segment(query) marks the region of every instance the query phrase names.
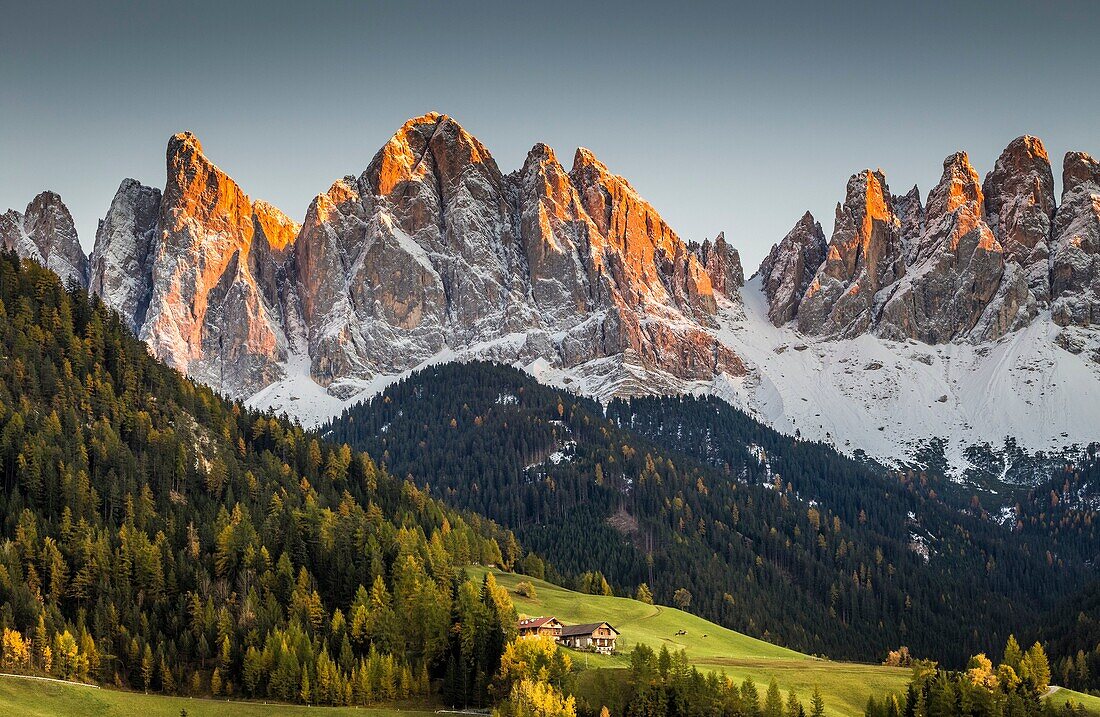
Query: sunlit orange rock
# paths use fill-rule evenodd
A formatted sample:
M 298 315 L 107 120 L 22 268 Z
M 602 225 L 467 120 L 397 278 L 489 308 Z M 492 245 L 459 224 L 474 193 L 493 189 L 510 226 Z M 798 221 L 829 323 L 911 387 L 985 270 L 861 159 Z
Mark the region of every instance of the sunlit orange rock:
M 848 337 L 864 333 L 872 327 L 876 318 L 876 294 L 880 289 L 893 283 L 905 273 L 904 250 L 901 240 L 901 224 L 893 210 L 888 187 L 882 172 L 867 170 L 850 177 L 845 202 L 837 206 L 835 226 L 826 257 L 802 299 L 798 311 L 798 327 L 803 333 L 839 337 Z
M 961 338 L 977 341 L 992 340 L 1027 324 L 1036 314 L 1035 299 L 1029 294 L 1026 274 L 1017 262 L 1006 262 L 1005 251 L 984 219 L 984 198 L 976 172 L 963 151 L 946 158 L 941 181 L 929 194 L 925 217 L 925 227 L 910 254 L 912 263 L 907 273 L 892 290 L 880 313 L 879 333 L 885 337 L 899 340 L 914 338 L 927 343 L 944 343 Z
M 166 155 L 167 177 L 159 208 L 151 254 L 147 259 L 149 304 L 139 331 L 157 357 L 215 386 L 237 394 L 253 391 L 278 377 L 287 355 L 283 299 L 279 277 L 287 248 L 298 231 L 297 225 L 267 203 L 253 203 L 235 182 L 206 158 L 200 141 L 186 131 L 170 138 Z M 105 276 L 125 269 L 101 267 L 101 286 L 117 281 Z

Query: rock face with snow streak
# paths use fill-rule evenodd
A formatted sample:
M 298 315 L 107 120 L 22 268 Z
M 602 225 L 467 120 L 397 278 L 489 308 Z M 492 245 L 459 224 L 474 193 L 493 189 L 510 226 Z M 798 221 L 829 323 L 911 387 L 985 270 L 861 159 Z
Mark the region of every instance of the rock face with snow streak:
M 811 213 L 807 211 L 786 236 L 773 247 L 761 265 L 759 272 L 762 280 L 762 288 L 768 300 L 768 317 L 774 325 L 781 326 L 794 318 L 803 297 L 825 259 L 827 248 L 827 243 L 820 223 L 816 222 Z
M 1050 257 L 1054 223 L 1072 224 L 1056 212 L 1051 171 L 1045 148 L 1039 139 L 1025 135 L 1008 144 L 983 184 L 963 151 L 945 159 L 943 176 L 923 207 L 917 187 L 900 196 L 889 195 L 882 172 L 865 171 L 850 178 L 845 203 L 838 208 L 836 223 L 826 259 L 798 303 L 786 298 L 774 307 L 779 319 L 796 318 L 801 333 L 829 338 L 848 338 L 871 332 L 893 340 L 913 339 L 931 344 L 992 341 L 1028 325 L 1050 301 L 1055 260 Z M 1073 240 L 1065 240 L 1063 276 L 1080 275 L 1087 261 L 1074 254 Z M 1074 287 L 1059 305 L 1059 316 L 1087 313 L 1080 305 L 1081 286 Z M 1083 208 L 1089 201 L 1077 199 Z
M 914 186 L 907 194 L 892 197 L 892 207 L 901 224 L 901 231 L 902 243 L 905 248 L 906 263 L 911 264 L 915 259 L 915 253 L 919 243 L 919 238 L 925 228 L 925 210 L 922 204 L 918 187 Z
M 545 144 L 534 145 L 520 170 L 504 175 L 486 148 L 448 116 L 433 113 L 406 122 L 359 175 L 340 178 L 310 204 L 301 227 L 276 208 L 251 198 L 206 157 L 197 139 L 186 132 L 171 138 L 164 191 L 123 181 L 97 233 L 89 289 L 105 299 L 160 357 L 216 388 L 315 421 L 424 362 L 481 358 L 518 363 L 543 379 L 601 398 L 627 394 L 714 391 L 782 428 L 881 448 L 882 425 L 917 440 L 939 423 L 939 407 L 953 406 L 952 426 L 986 440 L 1014 432 L 1010 417 L 986 420 L 984 398 L 1004 378 L 1055 443 L 1075 425 L 1056 416 L 1065 395 L 1100 393 L 1085 377 L 1100 369 L 1100 249 L 1100 166 L 1083 152 L 1066 155 L 1062 204 L 1055 210 L 1046 152 L 1035 138 L 1021 137 L 1007 147 L 983 184 L 963 153 L 951 156 L 925 207 L 916 187 L 903 195 L 891 195 L 883 172 L 867 170 L 851 177 L 830 240 L 807 213 L 771 252 L 746 288 L 738 253 L 724 238 L 685 244 L 624 178 L 615 175 L 588 150 L 578 149 L 568 170 Z M 61 199 L 46 193 L 24 212 L 0 216 L 2 243 L 79 281 L 90 275 Z M 1079 381 L 1085 390 L 1069 392 L 1032 379 L 1052 367 L 1061 371 L 1058 386 Z M 879 407 L 885 396 L 907 396 L 908 403 Z M 978 371 L 991 383 L 974 388 L 968 373 Z M 851 428 L 870 412 L 876 425 Z M 909 408 L 925 417 L 907 427 Z M 951 356 L 968 357 L 952 369 Z
M 1064 158 L 1062 203 L 1056 215 L 1051 263 L 1052 316 L 1059 325 L 1093 326 L 1100 323 L 1100 162 L 1083 152 L 1068 152 Z
M 834 232 L 828 246 L 826 257 L 802 299 L 798 313 L 798 327 L 804 333 L 839 338 L 848 338 L 867 332 L 875 323 L 882 299 L 878 292 L 905 274 L 904 249 L 901 242 L 901 223 L 893 210 L 890 193 L 884 175 L 879 171 L 865 170 L 849 178 L 844 204 L 837 206 Z
M 578 150 L 572 171 L 566 172 L 550 148 L 536 144 L 518 172 L 503 176 L 488 150 L 449 117 L 434 113 L 408 121 L 385 145 L 359 178 L 345 178 L 314 200 L 295 246 L 299 294 L 308 335 L 312 377 L 340 395 L 377 376 L 407 370 L 445 350 L 461 352 L 483 344 L 495 359 L 529 361 L 542 359 L 561 367 L 612 359 L 599 370 L 656 369 L 683 379 L 711 379 L 716 372 L 744 370 L 734 355 L 720 346 L 710 331 L 717 308 L 709 270 L 624 180 L 612 174 L 587 150 Z M 736 254 L 721 241 L 708 256 L 733 295 L 742 279 Z
M 707 238 L 701 246 L 689 245 L 705 269 L 711 281 L 712 289 L 732 300 L 737 300 L 740 288 L 745 284 L 743 268 L 738 250 L 729 245 L 724 236 L 724 232 L 719 232 L 713 243 Z
M 269 204 L 251 201 L 237 184 L 207 159 L 197 138 L 187 132 L 171 137 L 166 154 L 167 179 L 163 193 L 132 180 L 123 181 L 97 233 L 91 289 L 117 310 L 159 359 L 233 395 L 247 395 L 281 376 L 291 342 L 285 333 L 299 307 L 286 279 L 298 225 Z
M 27 206 L 23 214 L 11 209 L 0 216 L 0 246 L 13 251 L 23 257 L 37 261 L 58 274 L 66 282 L 88 287 L 89 263 L 80 245 L 72 217 L 59 195 L 53 192 L 46 191 L 37 195 Z
M 145 186 L 132 179 L 126 179 L 120 185 L 105 218 L 99 222 L 94 248 L 89 290 L 101 297 L 121 314 L 132 332 L 138 333 L 144 323 L 152 291 L 152 268 L 150 263 L 157 238 L 157 230 L 161 201 L 161 190 Z
M 925 217 L 925 230 L 918 238 L 911 268 L 893 290 L 882 312 L 879 331 L 884 337 L 899 340 L 914 338 L 929 344 L 945 343 L 959 337 L 972 337 L 980 341 L 998 338 L 1008 331 L 1025 325 L 1035 314 L 1034 298 L 1029 301 L 1027 278 L 1014 261 L 1006 270 L 1006 257 L 1001 245 L 983 218 L 983 194 L 975 172 L 965 153 L 959 152 L 945 159 L 943 178 L 929 196 Z
M 1045 147 L 1038 138 L 1025 135 L 1011 142 L 998 159 L 994 168 L 986 177 L 983 185 L 986 219 L 991 229 L 1002 245 L 1007 260 L 1019 264 L 1028 280 L 1029 288 L 1038 304 L 1045 305 L 1050 302 L 1050 272 L 1048 259 L 1050 252 L 1051 231 L 1055 210 L 1054 182 L 1050 164 Z

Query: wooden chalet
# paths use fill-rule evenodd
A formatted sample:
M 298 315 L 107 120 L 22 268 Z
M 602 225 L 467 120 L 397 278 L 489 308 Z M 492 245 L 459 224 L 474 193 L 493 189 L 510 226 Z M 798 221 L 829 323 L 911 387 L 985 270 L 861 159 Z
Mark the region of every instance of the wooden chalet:
M 554 617 L 535 617 L 524 619 L 519 621 L 518 626 L 519 636 L 523 637 L 530 636 L 547 636 L 552 637 L 556 640 L 561 636 L 564 625 Z
M 562 627 L 558 640 L 561 644 L 574 649 L 589 650 L 610 655 L 615 651 L 617 637 L 620 633 L 608 623 L 604 622 L 567 626 Z

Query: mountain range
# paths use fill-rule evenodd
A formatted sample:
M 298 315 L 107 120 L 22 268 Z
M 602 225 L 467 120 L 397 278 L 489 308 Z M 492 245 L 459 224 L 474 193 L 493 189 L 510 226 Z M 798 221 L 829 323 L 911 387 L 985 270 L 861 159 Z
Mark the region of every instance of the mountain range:
M 919 189 L 893 195 L 881 170 L 865 170 L 850 176 L 829 237 L 809 212 L 799 219 L 746 283 L 738 251 L 721 235 L 698 244 L 681 238 L 633 188 L 582 147 L 567 172 L 549 147 L 536 143 L 520 170 L 504 175 L 486 148 L 449 116 L 430 112 L 403 125 L 358 176 L 347 175 L 313 198 L 300 223 L 264 201 L 253 200 L 206 156 L 198 139 L 186 131 L 169 139 L 164 190 L 124 179 L 97 231 L 91 257 L 84 256 L 70 214 L 57 194 L 43 192 L 25 210 L 0 215 L 0 242 L 99 296 L 160 359 L 221 391 L 315 425 L 428 363 L 480 358 L 515 364 L 544 382 L 597 398 L 689 392 L 717 395 L 780 430 L 892 461 L 913 459 L 933 444 L 953 467 L 964 466 L 973 447 L 985 445 L 1007 462 L 1006 439 L 1027 452 L 1058 451 L 1092 442 L 1100 413 L 1100 303 L 1100 163 L 1081 151 L 1063 158 L 1061 198 L 1056 202 L 1052 167 L 1041 140 L 1027 135 L 1011 141 L 983 181 L 963 151 L 944 160 L 942 178 L 923 201 Z

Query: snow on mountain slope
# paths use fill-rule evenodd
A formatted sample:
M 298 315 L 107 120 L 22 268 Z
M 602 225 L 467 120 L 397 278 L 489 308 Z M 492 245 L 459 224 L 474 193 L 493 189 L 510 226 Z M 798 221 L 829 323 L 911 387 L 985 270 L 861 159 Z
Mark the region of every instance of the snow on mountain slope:
M 759 277 L 755 277 L 742 288 L 743 317 L 729 305 L 723 310 L 717 338 L 743 358 L 750 372 L 741 378 L 722 374 L 712 381 L 685 381 L 669 374 L 643 370 L 610 356 L 566 369 L 542 359 L 514 363 L 539 381 L 603 400 L 626 393 L 688 393 L 717 395 L 780 431 L 826 442 L 849 454 L 859 449 L 886 463 L 913 456 L 933 438 L 943 438 L 947 461 L 956 468 L 966 467 L 965 449 L 985 443 L 998 450 L 1009 436 L 1027 452 L 1052 451 L 1100 439 L 1100 365 L 1060 348 L 1053 339 L 1060 329 L 1044 314 L 1025 329 L 986 344 L 955 343 L 932 346 L 915 341 L 895 342 L 867 334 L 848 340 L 824 340 L 799 334 L 791 324 L 777 328 L 771 324 Z M 296 370 L 288 365 L 287 378 L 268 387 L 248 400 L 251 406 L 288 411 L 305 424 L 316 425 L 339 413 L 344 407 L 365 399 L 416 370 L 377 377 L 350 388 L 348 400 L 337 399 L 310 379 L 305 360 Z M 415 368 L 448 361 L 503 358 L 527 341 L 528 334 L 516 333 L 457 352 L 444 350 Z
M 732 382 L 715 381 L 714 392 L 779 430 L 830 443 L 846 453 L 858 448 L 883 461 L 912 455 L 931 438 L 944 438 L 949 462 L 954 466 L 965 465 L 964 449 L 985 442 L 998 449 L 1009 436 L 1027 451 L 1048 451 L 1100 439 L 1100 364 L 1060 348 L 1053 340 L 1060 329 L 1044 314 L 1028 327 L 986 344 L 955 343 L 933 346 L 914 341 L 896 342 L 865 334 L 851 340 L 829 341 L 805 337 L 788 326 L 776 328 L 767 318 L 768 305 L 757 276 L 743 290 L 745 322 L 725 325 L 719 338 L 746 360 L 753 372 L 747 380 Z
M 863 170 L 850 176 L 829 238 L 808 212 L 771 251 L 754 280 L 746 286 L 739 254 L 722 236 L 700 243 L 684 241 L 630 185 L 585 149 L 578 149 L 568 172 L 546 144 L 535 144 L 520 170 L 503 174 L 486 147 L 446 114 L 430 113 L 405 122 L 359 176 L 346 175 L 313 199 L 302 224 L 248 194 L 206 156 L 196 136 L 183 132 L 169 139 L 164 192 L 124 180 L 99 230 L 90 266 L 60 197 L 46 191 L 20 212 L 0 214 L 0 243 L 75 279 L 113 307 L 159 358 L 234 397 L 316 425 L 425 365 L 482 358 L 519 366 L 541 381 L 604 400 L 628 394 L 715 393 L 780 430 L 894 462 L 947 460 L 959 473 L 1009 473 L 1026 482 L 1035 471 L 1019 452 L 1056 451 L 1100 439 L 1100 178 L 1100 163 L 1081 151 L 1065 155 L 1061 204 L 1055 202 L 1052 166 L 1040 140 L 1024 135 L 1008 145 L 983 183 L 964 151 L 949 155 L 924 207 L 918 187 L 894 196 L 882 171 Z

